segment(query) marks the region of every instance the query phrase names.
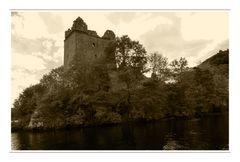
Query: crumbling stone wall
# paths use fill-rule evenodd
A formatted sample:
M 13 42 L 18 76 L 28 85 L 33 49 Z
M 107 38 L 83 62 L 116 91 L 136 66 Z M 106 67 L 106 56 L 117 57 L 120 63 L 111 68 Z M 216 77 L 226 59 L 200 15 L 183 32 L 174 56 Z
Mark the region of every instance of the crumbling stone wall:
M 66 70 L 69 66 L 71 66 L 72 61 L 77 58 L 81 63 L 86 65 L 90 65 L 95 62 L 100 60 L 104 61 L 107 58 L 112 58 L 112 62 L 108 62 L 108 64 L 111 63 L 115 65 L 115 57 L 113 56 L 106 56 L 109 55 L 114 55 L 114 53 L 107 53 L 106 50 L 114 41 L 115 39 L 115 35 L 111 30 L 107 30 L 102 37 L 99 37 L 96 32 L 97 31 L 88 30 L 87 24 L 79 17 L 73 22 L 72 28 L 65 31 L 64 50 L 64 66 Z

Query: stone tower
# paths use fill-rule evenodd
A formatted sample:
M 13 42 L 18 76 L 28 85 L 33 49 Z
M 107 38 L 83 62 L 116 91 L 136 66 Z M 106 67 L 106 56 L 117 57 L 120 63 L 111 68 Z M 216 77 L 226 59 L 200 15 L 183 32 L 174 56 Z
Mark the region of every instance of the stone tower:
M 111 44 L 115 39 L 115 35 L 112 31 L 108 30 L 106 31 L 102 37 L 99 37 L 96 32 L 97 31 L 88 30 L 87 24 L 79 17 L 73 22 L 72 28 L 65 31 L 64 50 L 64 68 L 67 69 L 71 66 L 73 60 L 77 58 L 77 60 L 81 63 L 86 65 L 90 65 L 96 61 L 101 60 L 103 60 L 108 57 L 108 58 L 112 58 L 112 65 L 115 65 L 115 58 L 114 53 L 110 54 L 106 52 L 106 50 Z M 114 55 L 112 56 L 108 56 L 106 55 Z

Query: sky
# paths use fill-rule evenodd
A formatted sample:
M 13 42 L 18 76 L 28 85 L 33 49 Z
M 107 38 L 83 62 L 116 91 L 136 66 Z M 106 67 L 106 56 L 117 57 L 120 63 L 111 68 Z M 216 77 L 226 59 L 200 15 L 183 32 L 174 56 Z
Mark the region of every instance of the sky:
M 78 12 L 58 12 L 54 11 L 46 12 L 21 11 L 21 12 L 16 11 L 12 12 L 11 19 L 11 40 L 12 62 L 12 103 L 24 89 L 39 82 L 43 75 L 48 73 L 52 69 L 63 65 L 64 45 L 64 31 L 71 27 L 74 20 L 79 16 L 86 22 L 89 30 L 95 30 L 101 37 L 107 29 L 112 30 L 118 36 L 127 35 L 133 40 L 138 40 L 145 47 L 148 54 L 155 52 L 159 52 L 170 61 L 184 56 L 188 61 L 188 65 L 191 67 L 195 66 L 209 57 L 215 54 L 220 50 L 228 49 L 228 12 L 222 11 L 175 11 L 120 11 L 85 11 Z

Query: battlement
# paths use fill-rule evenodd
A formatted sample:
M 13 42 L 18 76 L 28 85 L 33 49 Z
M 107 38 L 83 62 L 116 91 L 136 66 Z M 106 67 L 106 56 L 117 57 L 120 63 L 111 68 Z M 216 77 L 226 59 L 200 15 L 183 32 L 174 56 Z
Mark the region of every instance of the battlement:
M 74 32 L 81 32 L 87 34 L 87 35 L 95 37 L 109 40 L 114 39 L 115 39 L 115 35 L 113 31 L 109 30 L 106 30 L 106 31 L 102 37 L 98 36 L 97 32 L 93 30 L 88 30 L 88 26 L 87 25 L 83 20 L 82 18 L 78 17 L 77 19 L 73 21 L 73 23 L 72 27 L 65 31 L 65 40 Z

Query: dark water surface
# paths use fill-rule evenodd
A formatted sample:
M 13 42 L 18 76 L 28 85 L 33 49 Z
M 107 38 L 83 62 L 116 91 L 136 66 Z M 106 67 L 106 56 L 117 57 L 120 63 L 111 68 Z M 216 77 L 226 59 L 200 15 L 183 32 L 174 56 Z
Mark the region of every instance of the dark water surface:
M 68 130 L 45 132 L 15 132 L 11 134 L 12 144 L 12 150 L 170 150 L 168 149 L 177 150 L 228 150 L 229 137 L 228 132 L 228 114 L 223 115 L 214 115 L 198 119 L 169 119 L 148 123 L 124 124 L 120 125 L 99 127 L 86 128 L 75 130 Z

